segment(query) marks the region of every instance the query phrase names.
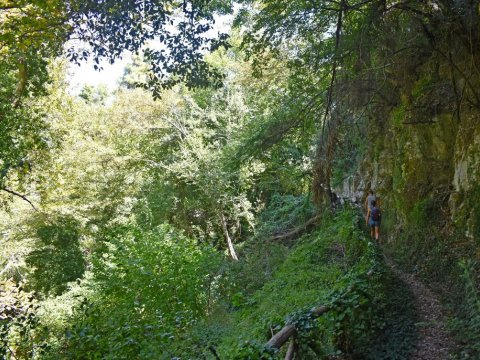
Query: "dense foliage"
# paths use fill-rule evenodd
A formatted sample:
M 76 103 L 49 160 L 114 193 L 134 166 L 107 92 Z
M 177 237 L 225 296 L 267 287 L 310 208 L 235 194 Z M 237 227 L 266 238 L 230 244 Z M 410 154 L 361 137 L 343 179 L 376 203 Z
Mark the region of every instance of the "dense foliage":
M 460 191 L 459 183 L 480 175 L 475 167 L 479 105 L 479 1 L 302 0 L 262 1 L 46 1 L 0 0 L 0 357 L 8 359 L 284 359 L 289 348 L 301 359 L 406 359 L 417 338 L 411 294 L 384 265 L 380 249 L 366 238 L 360 211 L 334 194 L 375 187 L 382 197 L 383 225 L 390 241 L 383 249 L 405 268 L 418 273 L 438 290 L 452 311 L 451 327 L 460 336 L 458 358 L 476 358 L 479 354 L 479 188 L 473 179 Z M 133 54 L 116 91 L 86 85 L 76 97 L 69 92 L 68 61 L 78 64 L 92 58 L 96 69 L 125 55 L 125 50 Z M 296 334 L 281 349 L 267 345 L 271 336 L 293 323 Z M 220 20 L 233 21 L 226 29 L 214 26 Z M 320 317 L 316 311 L 323 304 L 329 310 Z

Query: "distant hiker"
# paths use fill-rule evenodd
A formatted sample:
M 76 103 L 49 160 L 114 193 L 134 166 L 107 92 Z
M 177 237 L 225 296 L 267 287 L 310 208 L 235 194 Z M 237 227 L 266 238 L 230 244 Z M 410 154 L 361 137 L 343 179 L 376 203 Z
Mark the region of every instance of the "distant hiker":
M 377 203 L 375 199 L 371 203 L 371 208 L 368 208 L 366 219 L 367 225 L 371 226 L 370 227 L 371 239 L 375 238 L 378 242 L 379 240 L 379 229 L 381 221 L 381 213 L 379 207 L 377 207 Z
M 368 212 L 372 207 L 372 201 L 377 201 L 376 195 L 374 194 L 373 190 L 370 189 L 368 193 L 368 195 L 365 201 L 365 210 Z

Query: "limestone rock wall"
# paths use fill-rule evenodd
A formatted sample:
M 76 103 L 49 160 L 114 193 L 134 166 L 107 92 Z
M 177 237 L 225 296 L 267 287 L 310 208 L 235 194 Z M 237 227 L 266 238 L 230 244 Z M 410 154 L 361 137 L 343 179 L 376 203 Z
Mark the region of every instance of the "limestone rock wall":
M 342 186 L 334 190 L 343 197 L 362 203 L 367 189 L 372 188 L 380 198 L 387 224 L 393 229 L 399 229 L 410 226 L 413 220 L 411 216 L 424 216 L 427 221 L 431 217 L 440 218 L 463 231 L 470 240 L 480 241 L 480 113 L 473 111 L 458 118 L 447 113 L 436 116 L 427 123 L 414 123 L 401 107 L 393 111 L 382 131 L 378 131 L 373 140 L 374 145 L 369 154 L 359 165 L 354 174 L 346 178 Z

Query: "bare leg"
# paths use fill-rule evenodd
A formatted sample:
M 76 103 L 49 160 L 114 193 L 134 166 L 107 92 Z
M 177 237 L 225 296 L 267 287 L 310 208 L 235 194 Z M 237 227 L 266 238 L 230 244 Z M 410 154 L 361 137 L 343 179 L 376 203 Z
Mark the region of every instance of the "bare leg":
M 371 232 L 371 239 L 373 240 L 375 237 L 374 238 L 375 234 L 375 229 L 372 225 L 370 228 L 371 229 L 370 234 Z
M 375 238 L 378 242 L 380 237 L 379 234 L 379 226 L 375 226 Z

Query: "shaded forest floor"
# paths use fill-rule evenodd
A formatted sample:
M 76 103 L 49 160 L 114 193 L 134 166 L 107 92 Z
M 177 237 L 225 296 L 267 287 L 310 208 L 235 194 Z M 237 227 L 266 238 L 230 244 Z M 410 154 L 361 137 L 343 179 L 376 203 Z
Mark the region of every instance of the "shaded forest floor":
M 453 348 L 453 342 L 446 329 L 445 317 L 442 312 L 442 308 L 437 296 L 413 275 L 402 272 L 391 259 L 385 258 L 386 263 L 393 273 L 405 286 L 411 293 L 413 297 L 413 304 L 417 319 L 415 324 L 417 336 L 415 347 L 409 358 L 411 360 L 446 360 L 451 359 L 449 355 Z

